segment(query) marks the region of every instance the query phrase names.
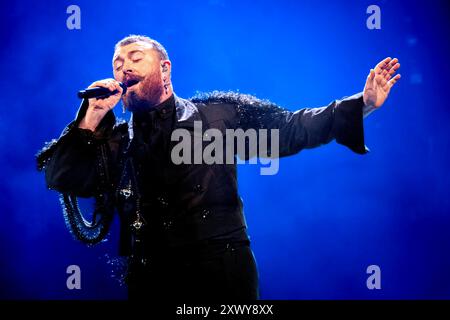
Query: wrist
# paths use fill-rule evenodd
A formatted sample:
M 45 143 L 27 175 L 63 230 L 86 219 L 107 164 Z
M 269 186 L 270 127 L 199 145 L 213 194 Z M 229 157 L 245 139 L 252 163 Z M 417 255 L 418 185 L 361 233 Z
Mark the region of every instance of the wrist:
M 80 122 L 78 126 L 78 128 L 82 129 L 86 129 L 91 131 L 94 132 L 95 132 L 97 125 L 90 123 L 85 119 L 87 118 L 83 118 Z
M 366 117 L 370 114 L 377 109 L 374 105 L 370 104 L 368 104 L 364 103 L 363 108 L 363 115 L 364 119 Z

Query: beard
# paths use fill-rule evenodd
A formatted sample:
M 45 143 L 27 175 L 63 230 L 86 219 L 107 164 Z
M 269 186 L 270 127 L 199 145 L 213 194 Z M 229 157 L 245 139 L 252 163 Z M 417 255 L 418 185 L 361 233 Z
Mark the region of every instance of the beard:
M 164 89 L 160 79 L 161 79 L 161 72 L 159 69 L 158 72 L 159 73 L 148 75 L 136 85 L 130 88 L 130 91 L 123 97 L 122 101 L 126 109 L 133 112 L 145 111 L 159 104 Z

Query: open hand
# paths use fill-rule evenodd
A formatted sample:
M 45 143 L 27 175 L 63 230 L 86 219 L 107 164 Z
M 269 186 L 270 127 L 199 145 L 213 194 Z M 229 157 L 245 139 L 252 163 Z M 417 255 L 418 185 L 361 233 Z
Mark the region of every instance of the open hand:
M 363 93 L 363 97 L 365 105 L 371 107 L 375 108 L 379 108 L 384 103 L 387 98 L 389 94 L 390 90 L 393 86 L 400 78 L 400 74 L 394 75 L 400 67 L 400 62 L 399 64 L 397 58 L 392 59 L 389 57 L 383 60 L 376 65 L 375 69 L 371 69 L 366 82 Z

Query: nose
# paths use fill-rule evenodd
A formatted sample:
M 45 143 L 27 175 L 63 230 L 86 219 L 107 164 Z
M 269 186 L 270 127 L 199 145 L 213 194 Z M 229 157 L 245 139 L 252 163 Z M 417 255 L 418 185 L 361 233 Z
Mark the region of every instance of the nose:
M 134 71 L 130 68 L 123 68 L 123 72 L 122 70 L 124 76 L 126 76 L 128 74 L 132 74 L 133 72 Z
M 132 68 L 131 68 L 129 63 L 126 62 L 128 61 L 124 61 L 124 63 L 122 67 L 122 71 L 124 75 L 124 76 L 129 73 L 132 73 L 133 72 Z

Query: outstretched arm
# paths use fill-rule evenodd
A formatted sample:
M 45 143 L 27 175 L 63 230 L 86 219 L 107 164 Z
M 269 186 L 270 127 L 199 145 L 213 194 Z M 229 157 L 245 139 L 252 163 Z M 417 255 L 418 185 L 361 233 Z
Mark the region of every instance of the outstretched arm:
M 327 106 L 319 108 L 306 108 L 293 112 L 281 108 L 267 101 L 263 101 L 250 96 L 241 95 L 238 99 L 237 108 L 240 120 L 238 126 L 244 129 L 253 128 L 279 129 L 279 137 L 280 157 L 294 154 L 305 148 L 313 148 L 329 142 L 334 139 L 339 143 L 348 147 L 355 152 L 363 154 L 368 151 L 364 143 L 363 118 L 383 104 L 387 98 L 392 87 L 400 78 L 400 74 L 394 75 L 400 66 L 397 59 L 386 58 L 377 64 L 375 68 L 370 70 L 363 92 L 341 100 L 334 101 Z

